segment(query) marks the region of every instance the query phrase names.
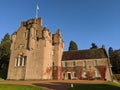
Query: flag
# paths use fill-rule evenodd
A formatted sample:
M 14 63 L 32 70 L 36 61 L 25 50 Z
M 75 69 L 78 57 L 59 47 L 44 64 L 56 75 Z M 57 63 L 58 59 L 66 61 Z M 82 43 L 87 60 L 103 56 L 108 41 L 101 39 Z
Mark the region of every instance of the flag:
M 39 7 L 37 3 L 36 10 L 36 18 L 38 18 L 38 15 Z
M 39 10 L 39 7 L 37 3 L 37 8 L 35 9 Z

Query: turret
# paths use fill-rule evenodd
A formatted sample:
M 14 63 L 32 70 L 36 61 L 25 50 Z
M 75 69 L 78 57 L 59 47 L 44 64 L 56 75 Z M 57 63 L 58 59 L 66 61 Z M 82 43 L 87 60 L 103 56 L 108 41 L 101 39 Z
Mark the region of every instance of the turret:
M 46 27 L 44 27 L 42 32 L 43 36 L 44 39 L 52 43 L 52 35 L 50 31 L 48 31 L 50 30 L 46 28 Z
M 27 49 L 30 49 L 28 50 L 36 48 L 35 47 L 35 45 L 34 45 L 36 41 L 38 41 L 41 37 L 42 39 L 42 18 L 37 18 L 39 19 L 31 19 L 25 22 L 23 22 L 21 23 L 21 27 L 25 27 L 27 31 L 27 34 L 26 32 L 27 38 L 26 37 L 27 40 Z
M 14 49 L 14 46 L 16 38 L 17 32 L 15 32 L 12 34 L 12 38 L 11 49 L 10 47 L 11 50 Z
M 59 29 L 57 31 L 53 36 L 53 44 L 52 42 L 53 46 L 53 79 L 61 79 L 61 72 L 62 74 L 61 70 L 62 68 L 61 67 L 61 63 L 62 55 L 64 47 L 64 43 L 61 37 L 61 33 Z

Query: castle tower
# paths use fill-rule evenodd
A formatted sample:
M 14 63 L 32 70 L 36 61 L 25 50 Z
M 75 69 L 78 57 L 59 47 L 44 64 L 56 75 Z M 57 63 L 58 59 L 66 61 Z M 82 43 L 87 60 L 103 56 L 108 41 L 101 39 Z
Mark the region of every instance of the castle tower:
M 53 35 L 53 71 L 52 76 L 53 74 L 53 79 L 62 79 L 62 70 L 61 63 L 62 55 L 64 47 L 64 43 L 62 39 L 60 30 L 58 28 L 57 32 Z
M 55 67 L 58 69 L 57 71 L 57 75 L 59 76 L 54 76 L 58 79 L 60 78 L 60 74 L 58 72 L 59 68 L 61 67 L 61 60 L 63 48 L 63 42 L 61 36 L 60 30 L 57 31 L 55 35 L 52 35 L 50 31 L 46 28 L 42 26 L 42 19 L 40 18 L 36 19 L 31 19 L 25 22 L 22 22 L 20 27 L 17 32 L 13 33 L 12 38 L 11 53 L 9 67 L 8 71 L 8 75 L 7 79 L 12 79 L 17 80 L 24 79 L 22 80 L 37 79 L 52 79 L 53 77 L 53 62 L 55 63 Z M 55 52 L 54 56 L 53 54 L 53 49 Z M 58 51 L 56 50 L 59 49 Z

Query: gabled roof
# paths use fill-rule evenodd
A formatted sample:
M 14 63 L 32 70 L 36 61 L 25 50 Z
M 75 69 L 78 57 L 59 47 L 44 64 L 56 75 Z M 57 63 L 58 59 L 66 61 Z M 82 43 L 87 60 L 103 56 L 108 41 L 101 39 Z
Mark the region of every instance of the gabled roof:
M 98 48 L 100 49 L 95 49 L 81 50 L 75 50 L 67 51 L 63 52 L 62 61 L 69 60 L 77 60 L 90 59 L 97 59 L 104 58 L 108 58 L 107 54 L 104 48 Z

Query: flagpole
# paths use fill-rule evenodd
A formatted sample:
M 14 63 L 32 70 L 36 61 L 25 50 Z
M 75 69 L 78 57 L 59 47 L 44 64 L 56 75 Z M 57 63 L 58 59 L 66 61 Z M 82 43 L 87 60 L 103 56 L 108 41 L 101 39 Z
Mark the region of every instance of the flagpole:
M 35 24 L 38 17 L 38 12 L 39 8 L 38 4 L 38 0 L 36 2 L 36 11 L 35 22 Z
M 37 4 L 36 7 L 36 17 L 35 17 L 37 20 Z

